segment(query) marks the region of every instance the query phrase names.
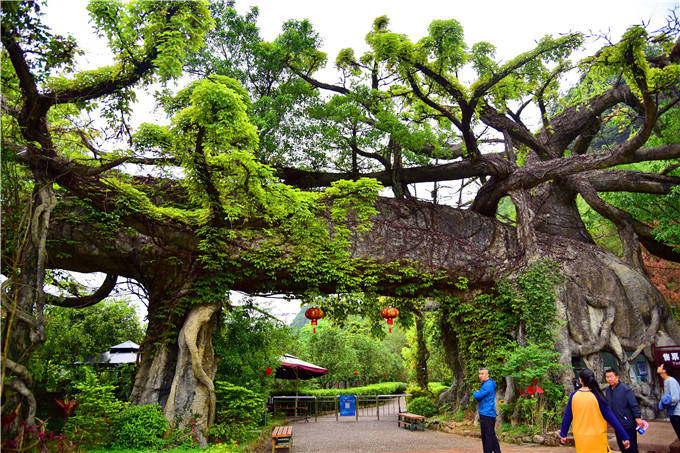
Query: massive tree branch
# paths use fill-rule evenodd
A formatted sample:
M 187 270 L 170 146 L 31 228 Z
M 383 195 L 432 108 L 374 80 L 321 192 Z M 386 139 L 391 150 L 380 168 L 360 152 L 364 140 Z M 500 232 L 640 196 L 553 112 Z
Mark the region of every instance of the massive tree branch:
M 541 143 L 528 129 L 511 119 L 497 111 L 487 104 L 482 107 L 480 114 L 480 118 L 484 123 L 502 133 L 506 131 L 509 133 L 513 140 L 525 145 L 535 152 L 540 156 L 545 157 L 549 156 L 548 150 Z
M 642 243 L 651 253 L 669 261 L 680 262 L 680 254 L 671 247 L 656 240 L 653 233 L 653 229 L 647 225 L 634 219 L 630 214 L 604 201 L 597 193 L 594 187 L 587 182 L 581 175 L 569 178 L 569 184 L 582 195 L 585 201 L 599 214 L 612 221 L 616 225 L 623 243 L 626 259 L 630 264 L 640 265 L 639 248 L 638 243 Z
M 512 164 L 505 159 L 503 153 L 483 154 L 476 161 L 465 160 L 441 165 L 420 167 L 404 168 L 400 169 L 399 176 L 400 182 L 407 184 L 423 182 L 429 182 L 455 180 L 492 175 L 506 175 L 511 172 Z M 276 171 L 285 183 L 301 188 L 309 188 L 330 186 L 331 183 L 342 179 L 350 179 L 354 176 L 349 172 L 338 173 L 307 171 L 294 168 L 280 168 Z M 385 186 L 391 186 L 393 182 L 389 171 L 376 172 L 359 174 L 359 177 L 375 178 Z
M 92 294 L 87 296 L 73 297 L 64 297 L 64 298 L 48 295 L 47 300 L 47 304 L 68 308 L 74 308 L 78 309 L 88 307 L 97 304 L 107 297 L 115 287 L 118 275 L 107 274 L 106 278 L 98 290 Z
M 559 157 L 574 139 L 588 129 L 588 125 L 597 120 L 601 113 L 621 102 L 631 102 L 636 99 L 628 86 L 620 85 L 614 87 L 582 104 L 570 107 L 550 119 L 550 128 L 541 130 L 537 137 L 548 147 L 551 157 Z M 488 125 L 497 128 L 492 123 Z
M 528 164 L 527 166 L 516 168 L 510 176 L 487 185 L 486 190 L 479 193 L 473 204 L 472 210 L 487 215 L 494 215 L 498 201 L 511 190 L 521 187 L 527 189 L 552 179 L 561 178 L 585 171 L 603 169 L 622 164 L 653 160 L 672 159 L 680 157 L 680 143 L 676 143 L 652 148 L 637 149 L 632 152 L 628 152 L 628 141 L 609 151 L 598 154 L 576 155 Z
M 657 194 L 664 195 L 670 193 L 673 187 L 680 185 L 680 177 L 670 176 L 666 176 L 662 174 L 649 173 L 627 170 L 595 170 L 580 173 L 594 188 L 597 192 L 625 192 Z

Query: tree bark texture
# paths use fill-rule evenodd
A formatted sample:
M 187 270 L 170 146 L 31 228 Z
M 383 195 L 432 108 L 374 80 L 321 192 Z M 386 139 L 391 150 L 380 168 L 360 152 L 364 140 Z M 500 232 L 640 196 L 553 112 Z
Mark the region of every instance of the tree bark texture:
M 538 195 L 525 194 L 518 198 L 532 204 L 528 224 L 534 226 L 535 243 L 529 254 L 517 236 L 515 228 L 474 212 L 412 200 L 379 199 L 377 206 L 379 211 L 371 231 L 355 238 L 351 247 L 352 256 L 381 263 L 406 262 L 423 272 L 446 272 L 450 283 L 460 276 L 467 277 L 471 288 L 489 288 L 500 278 L 526 268 L 529 256 L 548 258 L 560 263 L 565 280 L 557 289 L 558 320 L 565 322 L 558 333 L 557 345 L 563 366 L 570 367 L 572 356 L 581 356 L 595 367 L 600 351 L 610 351 L 619 361 L 622 379 L 626 380 L 629 360 L 642 353 L 652 363 L 651 344 L 666 345 L 680 343 L 680 333 L 666 302 L 644 272 L 588 241 L 580 240 L 584 230 L 580 222 L 556 221 L 557 225 L 547 226 L 548 219 L 576 219 L 569 211 L 576 208 L 570 199 L 547 212 L 565 212 L 560 216 L 547 215 L 542 206 L 549 202 L 560 204 L 553 196 L 549 201 L 539 190 Z M 69 260 L 60 261 L 55 253 L 50 253 L 54 267 L 69 268 L 73 262 L 83 271 L 83 263 L 88 263 L 89 271 L 117 272 L 121 275 L 130 275 L 130 269 L 144 269 L 142 283 L 151 286 L 153 282 L 168 280 L 169 270 L 159 265 L 144 267 L 139 264 L 141 250 L 132 244 L 147 244 L 143 251 L 158 262 L 172 253 L 144 235 L 127 231 L 106 247 L 93 241 L 86 247 L 70 250 L 75 255 Z M 132 398 L 139 402 L 157 402 L 165 407 L 172 384 L 190 386 L 190 381 L 184 380 L 167 364 L 179 359 L 179 349 L 166 346 L 154 351 L 145 341 L 142 359 Z M 170 285 L 175 289 L 159 292 L 150 304 L 149 332 L 168 325 L 167 321 L 151 314 L 161 312 L 182 285 Z M 248 278 L 236 278 L 232 289 L 252 291 L 271 278 L 254 269 Z M 659 390 L 657 381 L 649 383 L 634 383 L 639 396 L 648 396 Z M 58 237 L 67 231 L 72 235 L 84 234 L 86 227 L 63 228 L 56 223 L 51 231 Z M 456 363 L 456 340 L 443 331 L 451 363 Z M 185 325 L 188 318 L 178 316 L 171 321 L 177 332 Z M 172 273 L 177 284 L 190 267 L 178 267 Z M 381 288 L 387 295 L 394 291 L 394 284 L 386 278 Z M 567 388 L 571 388 L 571 372 L 564 372 L 560 378 Z M 291 281 L 288 286 L 277 288 L 284 291 L 297 289 Z M 577 231 L 572 237 L 564 237 L 558 232 Z M 647 404 L 645 416 L 651 418 L 651 407 Z M 188 258 L 194 251 L 189 245 L 185 250 Z M 456 399 L 463 400 L 470 395 L 455 394 Z M 454 373 L 463 369 L 453 366 Z M 443 290 L 452 289 L 444 283 Z M 95 254 L 99 259 L 85 256 Z M 189 258 L 183 266 L 190 266 Z M 627 359 L 626 352 L 634 354 Z

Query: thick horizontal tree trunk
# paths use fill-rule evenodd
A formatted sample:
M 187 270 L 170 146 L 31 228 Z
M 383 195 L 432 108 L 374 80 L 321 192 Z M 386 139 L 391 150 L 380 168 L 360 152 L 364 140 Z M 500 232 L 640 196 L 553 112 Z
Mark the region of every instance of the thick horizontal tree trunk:
M 527 256 L 550 258 L 560 264 L 565 278 L 564 284 L 557 288 L 557 307 L 560 320 L 565 322 L 559 334 L 557 344 L 563 365 L 571 367 L 572 356 L 580 356 L 596 368 L 600 352 L 608 351 L 618 358 L 623 380 L 627 379 L 628 353 L 642 354 L 651 362 L 651 344 L 665 345 L 680 343 L 680 334 L 665 300 L 643 272 L 583 238 L 583 226 L 556 225 L 544 228 L 536 227 L 541 222 L 547 223 L 557 211 L 562 219 L 575 219 L 568 211 L 571 206 L 549 209 L 532 208 L 535 240 L 534 250 L 529 253 L 518 240 L 515 228 L 474 212 L 410 200 L 380 199 L 377 205 L 379 211 L 371 231 L 355 238 L 351 247 L 352 256 L 377 263 L 404 262 L 423 272 L 445 272 L 450 278 L 437 289 L 447 290 L 459 276 L 468 277 L 470 288 L 489 288 L 501 277 L 521 271 L 527 264 Z M 168 271 L 161 266 L 140 266 L 140 255 L 145 254 L 156 263 L 167 261 L 176 251 L 145 236 L 128 231 L 107 243 L 89 243 L 87 247 L 71 248 L 72 259 L 60 260 L 57 250 L 50 250 L 51 266 L 68 269 L 79 262 L 79 271 L 85 271 L 82 263 L 87 263 L 88 270 L 130 275 L 132 269 L 144 274 L 140 281 L 147 283 L 166 278 Z M 166 407 L 173 382 L 177 382 L 177 393 L 183 395 L 193 392 L 194 381 L 179 377 L 176 369 L 166 365 L 180 359 L 178 346 L 166 346 L 152 351 L 146 341 L 133 397 L 138 402 L 157 402 Z M 232 289 L 255 293 L 263 283 L 271 283 L 271 276 L 253 268 L 248 278 L 236 278 Z M 166 309 L 172 297 L 172 292 L 161 293 L 150 305 L 150 331 L 162 326 L 151 314 Z M 654 379 L 649 384 L 634 384 L 640 397 L 658 392 L 658 382 Z M 52 231 L 58 238 L 69 230 L 66 238 L 83 233 L 84 225 L 65 229 L 54 224 Z M 186 307 L 182 315 L 168 319 L 177 335 L 188 320 Z M 274 281 L 288 283 L 277 290 L 292 292 L 304 289 L 287 276 Z M 387 294 L 394 292 L 395 286 L 386 277 L 379 287 Z M 566 371 L 561 378 L 567 388 L 571 388 L 571 375 Z M 188 258 L 195 252 L 189 245 L 184 252 Z M 565 238 L 555 232 L 576 231 Z M 446 343 L 455 347 L 456 340 L 444 338 Z M 651 409 L 647 403 L 645 415 L 650 418 Z M 207 421 L 211 413 L 207 408 L 203 415 Z M 332 281 L 325 290 L 334 291 Z M 459 393 L 454 396 L 463 400 L 465 395 Z M 135 244 L 146 244 L 142 251 Z M 455 356 L 450 362 L 457 363 Z

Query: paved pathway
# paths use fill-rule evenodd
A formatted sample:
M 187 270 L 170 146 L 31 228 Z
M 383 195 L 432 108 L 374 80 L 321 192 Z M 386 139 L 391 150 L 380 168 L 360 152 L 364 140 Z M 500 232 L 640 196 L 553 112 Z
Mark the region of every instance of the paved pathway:
M 482 453 L 481 440 L 477 438 L 466 437 L 429 430 L 412 432 L 402 428 L 398 428 L 395 415 L 381 416 L 381 420 L 360 417 L 358 422 L 354 417 L 341 417 L 337 423 L 334 415 L 319 417 L 316 423 L 312 419 L 308 422 L 302 421 L 294 424 L 294 453 L 310 452 L 337 453 L 364 452 L 398 452 L 431 453 Z M 563 447 L 550 447 L 530 445 L 524 446 L 501 444 L 502 452 L 519 453 L 575 453 L 575 449 Z

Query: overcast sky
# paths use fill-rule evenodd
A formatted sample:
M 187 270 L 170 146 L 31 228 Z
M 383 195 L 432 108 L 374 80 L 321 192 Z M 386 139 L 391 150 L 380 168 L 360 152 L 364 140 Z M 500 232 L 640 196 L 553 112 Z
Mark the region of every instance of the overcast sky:
M 365 48 L 364 38 L 376 17 L 386 14 L 390 19 L 390 30 L 405 34 L 415 42 L 427 34 L 427 28 L 432 20 L 454 18 L 461 23 L 465 31 L 465 40 L 469 47 L 479 41 L 489 41 L 497 47 L 497 57 L 507 60 L 534 47 L 535 41 L 547 34 L 557 35 L 575 31 L 609 34 L 615 42 L 630 25 L 649 23 L 652 30 L 664 25 L 668 11 L 678 5 L 680 1 L 620 0 L 572 0 L 568 1 L 508 0 L 447 1 L 427 0 L 410 1 L 392 0 L 346 0 L 342 2 L 327 2 L 316 0 L 246 0 L 236 2 L 236 9 L 243 13 L 253 6 L 259 7 L 259 26 L 264 40 L 273 40 L 280 32 L 282 23 L 290 19 L 309 19 L 324 41 L 323 49 L 327 54 L 331 66 L 339 50 L 351 46 L 359 56 Z M 84 0 L 47 0 L 47 24 L 60 34 L 73 34 L 85 54 L 81 59 L 83 69 L 89 69 L 110 63 L 110 58 L 104 41 L 97 38 L 91 31 Z M 274 304 L 273 309 L 283 319 L 290 322 L 298 310 L 300 305 L 294 304 Z M 147 122 L 159 117 L 146 111 L 150 109 L 148 98 L 140 97 L 148 102 L 141 102 L 136 112 Z M 323 74 L 333 74 L 328 70 Z
M 332 63 L 340 48 L 351 47 L 358 51 L 364 44 L 364 38 L 376 16 L 388 15 L 392 31 L 405 34 L 415 41 L 427 33 L 427 28 L 432 20 L 454 18 L 463 25 L 468 46 L 483 40 L 497 45 L 499 56 L 507 59 L 532 48 L 534 42 L 546 34 L 557 34 L 575 31 L 611 32 L 612 38 L 617 39 L 629 25 L 652 21 L 653 28 L 662 25 L 669 9 L 679 4 L 679 0 L 572 0 L 568 1 L 534 0 L 497 0 L 457 1 L 421 0 L 415 1 L 389 0 L 346 0 L 342 2 L 327 2 L 316 0 L 243 0 L 236 3 L 237 10 L 245 13 L 252 5 L 259 8 L 259 25 L 264 39 L 271 40 L 277 36 L 284 21 L 291 19 L 309 19 L 324 40 L 324 49 Z M 47 0 L 47 21 L 59 33 L 71 33 L 78 39 L 81 46 L 87 53 L 86 60 L 92 64 L 100 64 L 105 55 L 105 44 L 98 44 L 93 34 L 89 33 L 89 18 L 85 9 L 87 2 L 83 0 Z

